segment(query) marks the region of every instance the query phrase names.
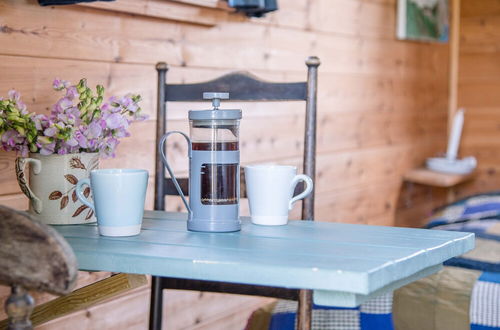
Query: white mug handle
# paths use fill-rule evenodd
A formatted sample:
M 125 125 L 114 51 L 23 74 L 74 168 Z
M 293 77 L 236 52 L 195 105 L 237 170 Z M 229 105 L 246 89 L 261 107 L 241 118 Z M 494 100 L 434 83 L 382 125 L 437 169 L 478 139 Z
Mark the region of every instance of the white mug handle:
M 308 176 L 304 174 L 299 174 L 294 177 L 291 184 L 292 193 L 292 195 L 295 190 L 296 185 L 301 181 L 303 181 L 306 183 L 306 187 L 304 191 L 298 195 L 292 198 L 289 203 L 289 210 L 291 210 L 292 209 L 295 202 L 306 197 L 312 192 L 313 188 L 313 183 L 312 179 Z
M 95 212 L 95 208 L 93 203 L 92 203 L 83 195 L 82 190 L 83 186 L 86 185 L 90 187 L 90 179 L 88 178 L 83 178 L 85 179 L 80 179 L 77 184 L 76 187 L 75 191 L 78 198 L 82 203 L 90 208 Z

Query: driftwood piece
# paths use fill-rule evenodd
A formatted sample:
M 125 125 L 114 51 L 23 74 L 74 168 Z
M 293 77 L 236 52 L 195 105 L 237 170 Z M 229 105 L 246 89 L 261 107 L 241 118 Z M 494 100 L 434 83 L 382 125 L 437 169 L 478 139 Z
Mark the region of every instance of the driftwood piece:
M 4 328 L 6 322 L 7 330 L 27 330 L 32 329 L 30 317 L 34 307 L 34 300 L 25 290 L 30 289 L 48 292 L 56 294 L 65 294 L 71 291 L 75 284 L 77 276 L 77 265 L 76 258 L 72 250 L 63 237 L 50 227 L 34 220 L 26 213 L 22 212 L 0 205 L 0 282 L 12 286 L 11 294 L 5 303 L 5 309 L 9 318 L 0 328 Z
M 76 258 L 71 248 L 61 235 L 48 226 L 33 220 L 27 213 L 14 210 L 0 205 L 0 281 L 12 286 L 19 286 L 29 290 L 37 290 L 61 295 L 68 293 L 73 289 L 77 276 L 77 263 Z

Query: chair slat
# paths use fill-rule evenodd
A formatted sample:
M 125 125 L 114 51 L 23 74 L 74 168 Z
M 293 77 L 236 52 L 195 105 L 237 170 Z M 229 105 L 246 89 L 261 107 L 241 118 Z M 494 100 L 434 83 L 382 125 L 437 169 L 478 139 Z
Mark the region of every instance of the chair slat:
M 189 84 L 169 84 L 165 86 L 166 101 L 176 101 L 180 102 L 193 101 L 203 101 L 203 92 L 228 92 L 232 101 L 275 101 L 306 100 L 307 94 L 307 82 L 281 83 L 274 83 L 263 81 L 246 72 L 237 72 L 225 75 L 217 79 L 201 83 Z

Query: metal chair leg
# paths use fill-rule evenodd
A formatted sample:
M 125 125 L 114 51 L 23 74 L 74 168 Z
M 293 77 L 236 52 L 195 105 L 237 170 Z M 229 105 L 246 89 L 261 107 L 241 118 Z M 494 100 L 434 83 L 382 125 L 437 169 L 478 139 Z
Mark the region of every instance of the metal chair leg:
M 11 286 L 11 294 L 5 302 L 5 310 L 8 316 L 9 321 L 7 326 L 7 330 L 33 330 L 32 324 L 30 320 L 30 316 L 33 310 L 34 306 L 34 301 L 32 297 L 24 289 L 24 288 L 18 285 Z
M 151 289 L 150 305 L 149 326 L 149 330 L 161 330 L 162 326 L 162 309 L 163 295 L 163 291 L 161 283 L 162 278 L 157 276 L 152 276 Z
M 310 330 L 312 321 L 312 290 L 300 290 L 299 295 L 299 299 L 297 315 L 297 330 Z

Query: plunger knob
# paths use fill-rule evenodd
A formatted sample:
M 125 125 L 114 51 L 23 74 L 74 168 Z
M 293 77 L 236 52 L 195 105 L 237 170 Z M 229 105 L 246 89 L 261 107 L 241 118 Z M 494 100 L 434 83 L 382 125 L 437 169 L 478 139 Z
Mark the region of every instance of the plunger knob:
M 208 92 L 204 92 L 203 95 L 203 99 L 210 99 L 212 100 L 212 104 L 214 108 L 214 109 L 218 109 L 220 105 L 220 100 L 223 99 L 229 99 L 229 93 L 225 92 L 226 93 Z

